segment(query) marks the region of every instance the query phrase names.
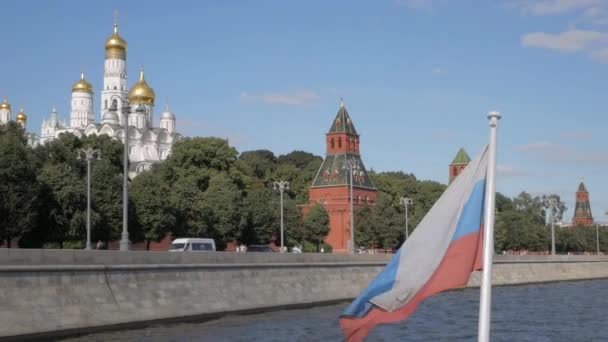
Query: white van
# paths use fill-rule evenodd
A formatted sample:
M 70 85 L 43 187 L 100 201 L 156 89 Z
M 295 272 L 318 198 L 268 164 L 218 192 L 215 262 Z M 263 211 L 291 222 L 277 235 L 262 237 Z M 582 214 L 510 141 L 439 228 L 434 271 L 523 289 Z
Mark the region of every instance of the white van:
M 215 243 L 213 239 L 201 238 L 178 238 L 173 241 L 170 248 L 170 252 L 193 251 L 193 252 L 200 251 L 216 251 Z

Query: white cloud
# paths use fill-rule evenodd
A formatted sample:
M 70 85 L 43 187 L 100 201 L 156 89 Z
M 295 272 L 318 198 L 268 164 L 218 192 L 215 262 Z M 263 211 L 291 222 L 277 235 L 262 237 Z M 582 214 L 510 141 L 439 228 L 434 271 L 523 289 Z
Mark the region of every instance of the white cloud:
M 608 35 L 604 33 L 596 31 L 588 31 L 574 29 L 557 34 L 553 34 L 541 32 L 529 33 L 522 36 L 521 40 L 522 46 L 529 47 L 543 48 L 570 53 L 586 50 L 592 48 L 598 44 L 608 41 Z
M 497 171 L 498 176 L 502 178 L 523 177 L 528 175 L 528 172 L 525 171 L 517 168 L 512 165 L 502 165 L 498 164 L 496 169 Z
M 416 9 L 427 9 L 432 7 L 432 0 L 395 0 L 395 3 L 401 6 L 403 6 Z
M 519 1 L 511 2 L 512 6 L 520 8 L 523 13 L 540 16 L 545 15 L 558 15 L 568 13 L 575 11 L 582 11 L 601 7 L 606 5 L 605 0 L 521 0 Z
M 564 140 L 577 141 L 585 141 L 590 140 L 593 138 L 593 134 L 589 131 L 580 130 L 576 131 L 571 131 L 563 132 L 559 134 L 559 138 Z
M 439 67 L 435 67 L 434 69 L 433 67 L 432 74 L 435 75 L 442 75 L 446 73 L 446 70 Z
M 275 104 L 294 105 L 296 106 L 309 104 L 319 99 L 320 97 L 316 92 L 303 90 L 302 91 L 288 92 L 281 93 L 277 92 L 267 92 L 260 94 L 252 94 L 245 92 L 241 93 L 240 98 L 243 101 L 261 101 L 268 104 Z
M 590 55 L 593 60 L 604 63 L 608 63 L 608 47 L 593 51 Z
M 554 149 L 557 146 L 552 143 L 544 141 L 539 141 L 541 142 L 535 142 L 527 144 L 515 146 L 514 150 L 517 152 L 521 152 L 523 153 L 544 150 Z
M 563 145 L 559 145 L 548 142 L 535 142 L 528 144 L 515 146 L 514 150 L 517 152 L 531 155 L 534 158 L 541 161 L 549 163 L 556 163 L 564 165 L 575 165 L 579 164 L 596 165 L 603 165 L 608 164 L 608 151 L 599 151 L 579 150 Z

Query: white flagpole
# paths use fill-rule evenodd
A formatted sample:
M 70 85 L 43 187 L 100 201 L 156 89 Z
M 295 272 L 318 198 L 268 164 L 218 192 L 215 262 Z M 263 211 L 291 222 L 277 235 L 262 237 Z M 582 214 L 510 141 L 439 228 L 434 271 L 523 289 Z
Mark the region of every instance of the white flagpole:
M 492 110 L 488 115 L 490 130 L 488 164 L 486 180 L 485 199 L 484 201 L 485 207 L 484 219 L 483 268 L 482 280 L 480 294 L 479 322 L 478 329 L 478 342 L 490 342 L 491 306 L 492 274 L 492 267 L 494 248 L 494 226 L 495 198 L 496 150 L 496 134 L 498 121 L 501 117 L 500 113 Z

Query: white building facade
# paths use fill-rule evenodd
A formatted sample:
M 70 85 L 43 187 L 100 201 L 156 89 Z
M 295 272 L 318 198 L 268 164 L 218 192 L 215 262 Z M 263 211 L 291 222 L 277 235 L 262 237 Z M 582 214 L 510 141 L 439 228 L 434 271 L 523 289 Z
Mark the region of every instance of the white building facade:
M 167 158 L 175 141 L 182 137 L 176 131 L 176 118 L 174 113 L 170 112 L 168 107 L 160 116 L 159 127 L 154 127 L 154 117 L 155 93 L 145 80 L 143 68 L 140 72 L 138 81 L 127 92 L 127 78 L 126 61 L 127 43 L 118 33 L 118 26 L 115 21 L 113 34 L 106 40 L 103 87 L 101 91 L 100 114 L 101 121 L 95 122 L 93 102 L 93 86 L 86 80 L 84 72 L 72 87 L 71 107 L 69 125 L 59 120 L 57 111 L 53 108 L 48 118 L 42 122 L 41 133 L 37 143 L 43 143 L 54 140 L 62 133 L 71 133 L 77 136 L 85 136 L 105 134 L 124 142 L 124 120 L 128 121 L 130 178 L 148 169 L 151 165 Z M 6 100 L 0 106 L 0 121 L 10 117 L 10 106 Z M 130 110 L 126 114 L 121 113 L 126 104 Z

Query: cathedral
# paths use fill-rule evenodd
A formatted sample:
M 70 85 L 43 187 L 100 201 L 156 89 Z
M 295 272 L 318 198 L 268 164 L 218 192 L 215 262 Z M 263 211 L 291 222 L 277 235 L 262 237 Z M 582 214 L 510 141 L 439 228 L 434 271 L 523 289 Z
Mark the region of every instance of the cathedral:
M 28 132 L 28 139 L 31 145 L 42 144 L 57 138 L 62 133 L 71 133 L 77 136 L 106 135 L 124 141 L 125 119 L 128 126 L 128 151 L 130 163 L 129 176 L 133 177 L 150 168 L 151 165 L 167 158 L 175 141 L 182 137 L 176 131 L 176 115 L 167 108 L 160 114 L 159 127 L 155 127 L 154 111 L 156 96 L 154 91 L 145 80 L 144 69 L 140 70 L 138 81 L 127 91 L 127 72 L 126 68 L 127 42 L 118 34 L 118 25 L 115 20 L 113 34 L 105 41 L 105 58 L 103 86 L 101 90 L 100 113 L 100 121 L 96 121 L 93 104 L 93 86 L 85 79 L 85 74 L 81 73 L 80 78 L 73 84 L 71 92 L 71 109 L 68 123 L 60 120 L 54 106 L 47 119 L 42 122 L 40 137 Z M 11 107 L 6 98 L 0 105 L 0 123 L 8 122 L 11 118 Z M 16 116 L 15 120 L 25 128 L 28 118 L 22 108 Z M 121 112 L 127 108 L 126 113 Z

